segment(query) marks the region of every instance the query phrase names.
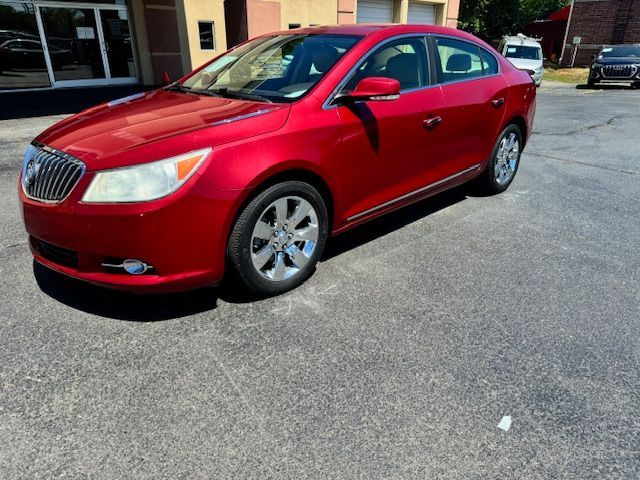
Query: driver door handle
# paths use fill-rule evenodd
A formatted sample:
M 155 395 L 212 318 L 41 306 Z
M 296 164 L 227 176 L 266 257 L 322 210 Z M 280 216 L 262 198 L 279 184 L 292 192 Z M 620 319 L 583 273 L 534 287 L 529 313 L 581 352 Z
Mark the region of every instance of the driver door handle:
M 423 125 L 425 129 L 431 130 L 433 129 L 442 123 L 442 118 L 439 116 L 435 116 L 424 120 Z
M 496 98 L 492 100 L 492 104 L 495 108 L 499 108 L 501 106 L 505 103 L 505 99 L 501 97 L 500 98 Z

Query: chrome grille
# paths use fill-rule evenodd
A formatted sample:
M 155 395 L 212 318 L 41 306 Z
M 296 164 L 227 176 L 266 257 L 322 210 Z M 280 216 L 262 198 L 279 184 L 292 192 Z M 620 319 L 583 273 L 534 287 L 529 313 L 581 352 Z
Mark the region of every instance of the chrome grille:
M 28 148 L 24 158 L 22 176 L 22 184 L 25 194 L 30 198 L 50 203 L 60 202 L 67 197 L 83 175 L 85 168 L 85 164 L 69 155 L 46 146 L 32 143 Z
M 629 78 L 634 76 L 638 68 L 634 65 L 607 65 L 602 67 L 602 73 L 603 77 L 610 78 Z

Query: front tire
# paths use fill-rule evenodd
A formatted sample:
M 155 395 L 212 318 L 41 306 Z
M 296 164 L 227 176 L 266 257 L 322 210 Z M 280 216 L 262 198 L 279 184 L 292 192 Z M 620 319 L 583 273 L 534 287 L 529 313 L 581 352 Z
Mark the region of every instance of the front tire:
M 483 191 L 488 194 L 495 194 L 503 192 L 508 188 L 516 174 L 519 165 L 523 142 L 522 135 L 520 128 L 514 124 L 510 124 L 500 134 L 492 152 L 490 159 L 486 168 L 479 178 L 479 184 Z
M 241 212 L 230 235 L 227 251 L 228 262 L 234 276 L 245 289 L 261 296 L 271 296 L 281 294 L 298 286 L 311 276 L 326 244 L 329 230 L 327 209 L 322 197 L 314 187 L 304 182 L 296 181 L 286 181 L 269 187 L 255 197 Z

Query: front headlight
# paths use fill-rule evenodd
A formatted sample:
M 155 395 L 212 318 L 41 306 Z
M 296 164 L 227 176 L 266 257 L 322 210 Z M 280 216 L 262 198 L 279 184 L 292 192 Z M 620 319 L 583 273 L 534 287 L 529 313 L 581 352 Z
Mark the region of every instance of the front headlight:
M 603 67 L 603 64 L 595 63 L 593 63 L 592 66 L 592 68 L 599 68 Z
M 88 203 L 124 203 L 149 201 L 164 197 L 174 192 L 187 181 L 211 152 L 211 147 L 201 150 L 190 152 L 186 154 L 158 161 L 132 166 L 97 172 L 83 197 L 82 201 Z

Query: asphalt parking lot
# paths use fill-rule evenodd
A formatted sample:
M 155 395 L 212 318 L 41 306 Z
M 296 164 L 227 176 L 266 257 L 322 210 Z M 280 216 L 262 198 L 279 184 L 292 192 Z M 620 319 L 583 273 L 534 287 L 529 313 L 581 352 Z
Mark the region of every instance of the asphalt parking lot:
M 216 289 L 159 297 L 128 296 L 86 286 L 33 266 L 22 227 L 16 192 L 22 153 L 29 140 L 62 116 L 0 121 L 0 478 L 484 478 L 612 479 L 640 477 L 640 145 L 640 90 L 610 88 L 594 90 L 547 84 L 540 88 L 535 130 L 515 180 L 506 194 L 480 198 L 460 189 L 410 207 L 333 240 L 315 275 L 303 287 L 277 298 L 252 302 L 232 291 Z M 505 415 L 513 420 L 508 432 L 496 427 Z

